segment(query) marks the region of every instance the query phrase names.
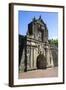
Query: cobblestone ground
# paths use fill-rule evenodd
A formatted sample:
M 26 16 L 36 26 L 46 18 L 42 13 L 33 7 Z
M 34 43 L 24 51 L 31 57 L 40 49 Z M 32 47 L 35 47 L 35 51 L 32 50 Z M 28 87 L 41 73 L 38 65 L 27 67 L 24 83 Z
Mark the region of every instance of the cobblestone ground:
M 53 67 L 55 68 L 49 68 L 44 70 L 42 69 L 29 71 L 27 72 L 19 73 L 19 79 L 20 79 L 23 78 L 21 79 L 30 78 L 40 78 L 44 77 L 42 78 L 47 77 L 57 77 L 58 75 L 58 67 Z

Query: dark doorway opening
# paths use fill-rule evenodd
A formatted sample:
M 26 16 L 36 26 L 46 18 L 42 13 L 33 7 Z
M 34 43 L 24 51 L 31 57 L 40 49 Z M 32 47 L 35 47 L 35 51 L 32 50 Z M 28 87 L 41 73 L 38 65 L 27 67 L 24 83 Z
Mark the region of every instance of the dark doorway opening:
M 37 57 L 37 62 L 36 63 L 37 69 L 46 69 L 47 65 L 47 61 L 45 56 L 43 54 L 39 54 Z

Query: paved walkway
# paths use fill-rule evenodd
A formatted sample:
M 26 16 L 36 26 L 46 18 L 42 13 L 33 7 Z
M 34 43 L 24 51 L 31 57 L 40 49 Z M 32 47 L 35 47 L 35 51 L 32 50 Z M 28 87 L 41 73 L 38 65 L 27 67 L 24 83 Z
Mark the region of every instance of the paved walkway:
M 24 78 L 22 79 L 29 78 L 40 78 L 44 77 L 42 78 L 47 77 L 57 77 L 58 75 L 58 68 L 56 67 L 52 68 L 49 68 L 44 70 L 42 69 L 29 71 L 27 72 L 19 73 L 19 79 Z

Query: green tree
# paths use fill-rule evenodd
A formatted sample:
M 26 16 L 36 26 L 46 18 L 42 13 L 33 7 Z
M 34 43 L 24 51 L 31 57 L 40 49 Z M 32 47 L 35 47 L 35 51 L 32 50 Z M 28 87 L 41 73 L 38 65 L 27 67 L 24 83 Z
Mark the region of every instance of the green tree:
M 50 41 L 49 39 L 49 44 L 54 45 L 58 47 L 58 39 L 51 39 Z

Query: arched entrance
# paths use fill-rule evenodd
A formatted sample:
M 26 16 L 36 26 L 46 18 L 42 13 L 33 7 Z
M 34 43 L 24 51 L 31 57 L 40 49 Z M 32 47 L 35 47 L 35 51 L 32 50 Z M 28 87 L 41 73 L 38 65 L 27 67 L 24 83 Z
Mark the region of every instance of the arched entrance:
M 37 57 L 37 62 L 36 63 L 37 69 L 46 69 L 47 65 L 46 57 L 42 54 L 39 54 Z

